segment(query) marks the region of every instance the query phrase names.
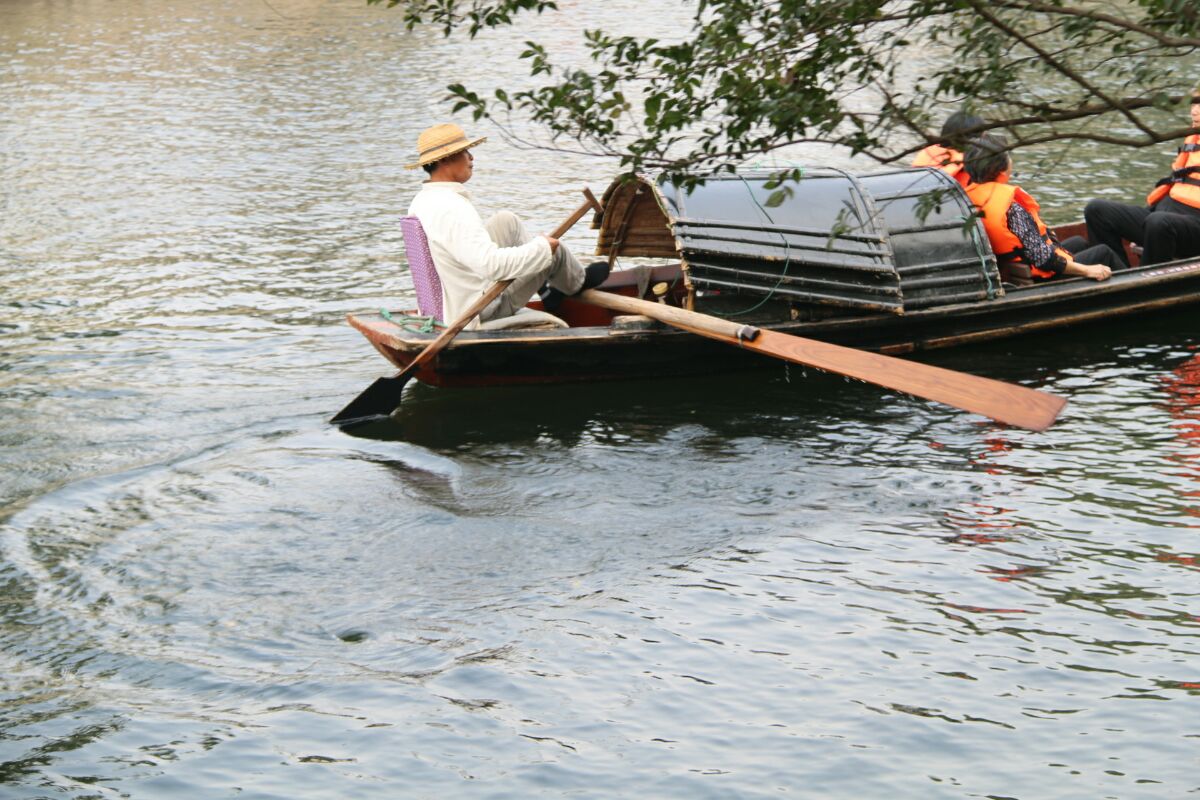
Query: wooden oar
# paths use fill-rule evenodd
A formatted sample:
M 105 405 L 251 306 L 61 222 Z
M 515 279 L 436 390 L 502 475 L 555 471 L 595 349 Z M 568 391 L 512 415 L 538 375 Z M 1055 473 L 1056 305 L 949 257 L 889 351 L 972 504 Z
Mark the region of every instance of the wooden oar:
M 588 290 L 572 298 L 611 310 L 647 316 L 678 328 L 755 352 L 846 376 L 985 416 L 1010 425 L 1037 431 L 1043 430 L 1053 422 L 1067 402 L 1065 398 L 1013 384 L 774 331 L 760 329 L 680 308 L 595 290 Z
M 333 417 L 330 422 L 343 428 L 390 416 L 400 404 L 403 390 L 406 384 L 421 367 L 436 357 L 443 348 L 511 284 L 513 280 L 504 280 L 496 283 L 407 365 L 394 376 L 376 379 L 373 383 Z M 550 234 L 552 238 L 560 238 L 590 210 L 600 208 L 599 203 L 590 190 L 585 188 L 583 192 L 587 200 L 572 215 Z

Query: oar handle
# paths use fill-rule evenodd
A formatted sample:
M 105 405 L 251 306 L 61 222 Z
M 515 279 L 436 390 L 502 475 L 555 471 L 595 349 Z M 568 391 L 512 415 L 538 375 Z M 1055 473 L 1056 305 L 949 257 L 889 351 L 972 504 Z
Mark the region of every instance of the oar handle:
M 685 326 L 720 336 L 736 338 L 741 341 L 753 341 L 759 334 L 758 328 L 706 315 L 697 314 L 677 307 L 652 302 L 616 294 L 589 289 L 574 298 L 590 304 L 611 310 L 648 316 L 674 326 Z
M 601 207 L 591 190 L 585 187 L 582 191 L 586 198 L 585 203 L 578 208 L 570 217 L 550 233 L 550 237 L 557 239 L 563 235 L 572 227 L 590 210 L 601 211 Z

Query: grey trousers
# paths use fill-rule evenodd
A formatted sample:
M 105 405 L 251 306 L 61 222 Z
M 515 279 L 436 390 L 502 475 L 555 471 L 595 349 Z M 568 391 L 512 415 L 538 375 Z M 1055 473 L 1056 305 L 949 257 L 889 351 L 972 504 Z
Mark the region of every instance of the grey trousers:
M 580 262 L 564 245 L 560 244 L 548 267 L 540 271 L 519 277 L 506 289 L 504 293 L 481 312 L 480 319 L 486 321 L 513 315 L 519 309 L 525 306 L 545 282 L 568 295 L 579 291 L 583 284 L 585 272 Z M 499 247 L 514 247 L 528 243 L 533 238 L 515 214 L 501 210 L 484 223 L 489 236 Z

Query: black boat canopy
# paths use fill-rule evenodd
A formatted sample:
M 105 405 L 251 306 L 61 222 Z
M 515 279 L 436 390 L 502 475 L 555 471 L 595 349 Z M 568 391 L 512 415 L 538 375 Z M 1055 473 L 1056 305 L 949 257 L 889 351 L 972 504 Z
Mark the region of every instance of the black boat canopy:
M 800 169 L 800 178 L 783 183 L 790 191 L 777 206 L 767 204 L 780 170 L 759 170 L 708 177 L 703 184 L 685 192 L 663 180 L 641 175 L 616 179 L 604 193 L 603 210 L 592 224 L 599 230 L 598 255 L 681 259 L 689 289 L 771 297 L 798 305 L 816 304 L 896 313 L 947 304 L 992 299 L 1004 294 L 993 253 L 971 202 L 954 180 L 937 169 L 899 169 L 858 177 L 837 169 Z

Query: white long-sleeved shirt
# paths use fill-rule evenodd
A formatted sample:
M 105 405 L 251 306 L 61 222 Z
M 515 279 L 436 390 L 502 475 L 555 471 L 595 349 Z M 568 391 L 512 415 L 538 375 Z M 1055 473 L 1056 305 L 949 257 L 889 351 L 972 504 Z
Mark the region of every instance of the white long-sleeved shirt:
M 432 257 L 442 285 L 444 319 L 448 322 L 456 319 L 497 281 L 511 279 L 536 272 L 549 266 L 552 256 L 549 241 L 538 235 L 522 246 L 500 247 L 490 237 L 463 184 L 455 182 L 425 182 L 410 205 L 408 213 L 419 218 L 427 236 Z M 468 327 L 477 328 L 480 322 L 477 317 Z

